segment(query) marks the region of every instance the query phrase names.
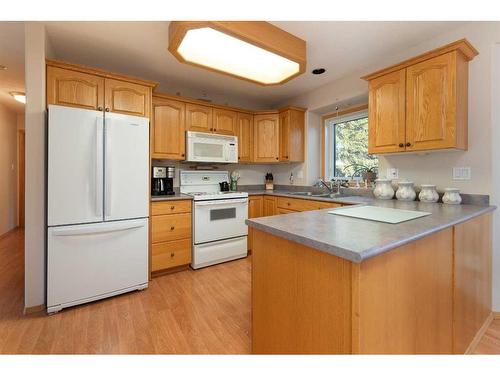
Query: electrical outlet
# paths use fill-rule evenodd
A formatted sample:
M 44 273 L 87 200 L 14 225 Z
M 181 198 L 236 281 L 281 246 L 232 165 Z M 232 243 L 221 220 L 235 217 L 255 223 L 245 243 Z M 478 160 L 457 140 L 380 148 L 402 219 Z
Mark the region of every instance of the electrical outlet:
M 399 177 L 399 170 L 396 168 L 388 168 L 386 174 L 386 175 L 388 179 L 398 179 Z
M 453 167 L 453 180 L 470 180 L 471 178 L 471 168 L 469 167 Z

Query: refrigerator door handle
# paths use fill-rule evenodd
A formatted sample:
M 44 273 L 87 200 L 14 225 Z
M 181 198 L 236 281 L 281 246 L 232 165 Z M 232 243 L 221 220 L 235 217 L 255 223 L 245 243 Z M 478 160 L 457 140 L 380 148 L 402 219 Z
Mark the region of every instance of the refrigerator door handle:
M 96 119 L 96 133 L 95 137 L 96 141 L 95 164 L 95 206 L 96 216 L 103 216 L 103 171 L 102 150 L 103 146 L 102 131 L 102 116 L 98 116 Z
M 111 168 L 111 164 L 109 160 L 110 152 L 109 148 L 111 143 L 109 139 L 110 139 L 110 124 L 109 119 L 105 117 L 104 121 L 105 135 L 105 144 L 104 148 L 105 156 L 104 154 L 105 184 L 105 195 L 104 199 L 105 213 L 105 217 L 111 216 L 111 201 L 112 197 L 111 195 L 112 189 Z
M 129 230 L 144 227 L 144 222 L 136 222 L 132 223 L 128 222 L 117 222 L 104 225 L 97 226 L 88 226 L 65 228 L 64 227 L 58 228 L 52 228 L 52 236 L 68 236 L 83 235 L 105 233 L 115 232 Z

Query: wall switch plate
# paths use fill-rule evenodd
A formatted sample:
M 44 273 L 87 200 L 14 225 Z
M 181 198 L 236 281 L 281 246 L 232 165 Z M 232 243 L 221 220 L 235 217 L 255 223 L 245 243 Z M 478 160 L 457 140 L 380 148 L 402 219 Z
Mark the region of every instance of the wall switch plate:
M 470 180 L 471 178 L 471 167 L 453 167 L 453 180 Z
M 387 168 L 386 177 L 389 179 L 398 179 L 399 177 L 399 170 L 396 168 Z

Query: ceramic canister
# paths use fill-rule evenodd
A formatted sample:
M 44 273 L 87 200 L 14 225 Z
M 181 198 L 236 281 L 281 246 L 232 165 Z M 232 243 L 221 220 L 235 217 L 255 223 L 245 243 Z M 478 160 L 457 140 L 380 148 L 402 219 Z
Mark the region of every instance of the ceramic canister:
M 445 192 L 442 199 L 443 203 L 456 205 L 461 204 L 462 200 L 460 194 L 459 195 L 460 190 L 456 188 L 445 188 Z
M 398 200 L 405 201 L 411 201 L 415 200 L 416 196 L 416 193 L 413 186 L 413 182 L 407 181 L 402 181 L 398 183 L 398 189 L 396 193 L 396 197 Z
M 379 199 L 388 200 L 393 198 L 394 194 L 394 190 L 390 179 L 378 179 L 374 181 L 376 183 L 375 187 L 373 191 L 375 198 Z
M 439 199 L 439 195 L 436 189 L 436 185 L 421 185 L 421 190 L 419 194 L 419 200 L 422 202 L 437 202 Z

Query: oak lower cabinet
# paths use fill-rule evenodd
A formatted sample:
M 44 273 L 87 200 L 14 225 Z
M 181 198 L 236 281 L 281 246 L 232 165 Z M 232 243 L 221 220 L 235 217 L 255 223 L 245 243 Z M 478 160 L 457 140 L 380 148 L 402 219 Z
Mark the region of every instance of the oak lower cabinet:
M 305 136 L 305 112 L 301 109 L 289 108 L 279 112 L 279 160 L 287 162 L 304 162 Z
M 231 135 L 233 136 L 237 134 L 238 117 L 238 113 L 234 111 L 226 110 L 218 108 L 213 108 L 213 118 L 212 123 L 213 127 L 213 131 L 218 134 L 227 135 Z
M 468 144 L 468 64 L 478 53 L 468 41 L 460 40 L 364 77 L 369 86 L 369 119 L 368 123 L 369 153 L 376 154 L 450 149 L 467 150 Z
M 280 142 L 279 133 L 279 116 L 276 112 L 271 114 L 259 114 L 254 116 L 254 162 L 270 163 L 279 162 L 279 146 Z
M 255 218 L 263 216 L 263 196 L 249 196 L 248 205 L 248 218 Z M 252 246 L 252 237 L 253 239 L 252 233 L 253 229 L 249 227 L 248 230 L 248 234 L 247 247 L 249 252 L 251 252 Z
M 183 268 L 191 263 L 192 239 L 192 204 L 191 200 L 177 200 L 175 201 L 160 201 L 151 203 L 151 217 L 150 221 L 151 229 L 151 265 L 150 270 L 153 276 L 159 274 Z
M 238 158 L 239 162 L 249 162 L 253 161 L 253 115 L 244 113 L 238 113 L 237 124 L 238 150 Z
M 211 107 L 207 106 L 190 103 L 186 103 L 186 131 L 207 132 L 213 132 L 213 127 L 212 123 L 213 119 L 213 110 Z
M 273 196 L 264 196 L 263 199 L 263 215 L 261 216 L 271 216 L 276 214 L 276 198 Z
M 150 117 L 152 90 L 157 84 L 153 82 L 104 71 L 99 69 L 52 60 L 46 60 L 46 92 L 47 104 L 61 105 L 100 111 L 106 111 L 144 117 Z
M 157 96 L 153 96 L 153 111 L 151 127 L 151 158 L 158 159 L 185 160 L 185 103 L 163 98 Z

